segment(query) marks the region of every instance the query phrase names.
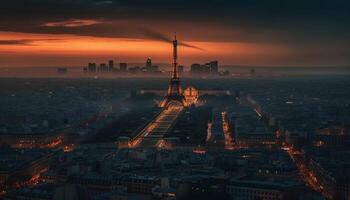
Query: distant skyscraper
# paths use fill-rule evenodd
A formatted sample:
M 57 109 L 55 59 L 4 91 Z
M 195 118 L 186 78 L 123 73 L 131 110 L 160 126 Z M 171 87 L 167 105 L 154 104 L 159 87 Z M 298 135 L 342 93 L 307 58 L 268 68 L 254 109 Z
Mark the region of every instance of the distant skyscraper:
M 88 72 L 96 72 L 97 71 L 96 64 L 97 63 L 89 63 L 88 66 Z
M 99 72 L 100 70 L 100 72 L 104 72 L 108 71 L 108 67 L 107 67 L 106 63 L 101 63 L 100 66 Z
M 200 64 L 192 64 L 191 67 L 191 73 L 200 73 L 209 74 L 207 73 L 217 74 L 218 72 L 218 61 L 212 61 L 210 62 L 202 65 Z
M 113 71 L 114 69 L 114 61 L 113 60 L 109 60 L 108 65 L 108 71 Z
M 201 65 L 201 72 L 204 73 L 209 73 L 210 71 L 210 63 L 205 63 L 207 64 Z
M 122 72 L 126 72 L 127 70 L 127 63 L 121 63 L 119 64 L 120 66 L 120 71 Z
M 191 67 L 191 73 L 200 73 L 201 69 L 201 65 L 199 64 L 192 64 Z
M 151 72 L 152 70 L 152 62 L 150 58 L 148 58 L 146 62 L 146 70 L 147 72 Z

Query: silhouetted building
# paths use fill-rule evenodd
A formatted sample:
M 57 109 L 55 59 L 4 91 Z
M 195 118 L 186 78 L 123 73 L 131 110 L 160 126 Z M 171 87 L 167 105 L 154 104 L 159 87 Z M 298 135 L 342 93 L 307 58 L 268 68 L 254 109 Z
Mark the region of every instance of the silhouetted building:
M 251 199 L 265 199 L 278 200 L 283 199 L 287 200 L 298 199 L 298 195 L 302 194 L 303 185 L 301 182 L 284 178 L 275 178 L 256 176 L 243 176 L 245 177 L 235 178 L 231 179 L 230 183 L 226 186 L 226 192 L 234 199 L 250 200 Z
M 96 63 L 89 63 L 88 66 L 88 71 L 91 72 L 96 72 L 97 70 Z
M 210 73 L 210 63 L 205 63 L 207 64 L 201 65 L 201 72 L 204 73 Z
M 108 65 L 108 71 L 113 71 L 114 69 L 114 61 L 113 60 L 109 60 Z
M 211 61 L 209 64 L 210 72 L 214 74 L 218 73 L 218 61 Z
M 201 71 L 201 65 L 199 64 L 192 64 L 191 67 L 191 73 L 200 73 Z
M 202 65 L 200 64 L 192 64 L 191 67 L 191 73 L 195 73 L 210 74 L 208 73 L 217 74 L 218 72 L 218 61 L 213 61 Z
M 151 72 L 152 70 L 152 62 L 150 58 L 148 58 L 146 62 L 146 70 L 147 72 Z
M 308 169 L 313 175 L 317 181 L 319 185 L 321 185 L 323 190 L 325 194 L 331 198 L 328 199 L 348 200 L 350 196 L 350 174 L 348 170 L 349 164 L 347 160 L 349 156 L 348 150 L 346 150 L 342 147 L 338 148 L 334 146 L 329 146 L 327 147 L 309 147 L 303 148 L 303 157 L 306 161 L 306 165 Z
M 126 72 L 127 70 L 127 63 L 121 63 L 119 64 L 120 68 L 121 73 L 122 72 Z
M 108 71 L 108 67 L 107 66 L 105 63 L 101 63 L 100 66 L 99 70 L 100 72 L 104 72 Z
M 153 65 L 152 66 L 152 62 L 150 58 L 148 58 L 146 62 L 146 66 L 142 69 L 142 71 L 147 72 L 159 72 L 159 66 Z

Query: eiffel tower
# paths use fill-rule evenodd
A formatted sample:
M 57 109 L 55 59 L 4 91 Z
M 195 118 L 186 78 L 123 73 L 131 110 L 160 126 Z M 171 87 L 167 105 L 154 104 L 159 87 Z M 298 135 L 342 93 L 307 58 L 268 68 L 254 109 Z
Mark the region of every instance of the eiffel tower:
M 177 56 L 177 47 L 178 43 L 176 37 L 176 33 L 173 42 L 173 65 L 172 76 L 170 80 L 169 86 L 167 92 L 167 93 L 160 105 L 162 107 L 166 107 L 170 104 L 176 103 L 179 104 L 179 102 L 182 106 L 186 106 L 186 102 L 182 91 L 178 69 Z

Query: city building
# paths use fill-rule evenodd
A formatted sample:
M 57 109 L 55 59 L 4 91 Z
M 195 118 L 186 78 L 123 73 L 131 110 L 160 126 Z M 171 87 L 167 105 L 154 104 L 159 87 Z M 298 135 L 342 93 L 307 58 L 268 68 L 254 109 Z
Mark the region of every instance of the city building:
M 191 67 L 190 72 L 193 73 L 199 73 L 203 70 L 201 70 L 201 65 L 199 64 L 192 64 Z
M 47 170 L 50 164 L 52 159 L 55 155 L 56 152 L 54 150 L 40 149 L 23 149 L 20 151 L 17 149 L 1 149 L 0 152 L 1 167 L 0 170 L 0 189 L 3 189 L 7 184 L 7 187 L 17 185 L 21 185 L 27 183 L 34 183 L 38 181 L 39 175 Z
M 287 178 L 273 178 L 261 176 L 242 176 L 244 177 L 232 178 L 226 188 L 226 192 L 230 195 L 232 199 L 249 200 L 261 199 L 264 200 L 293 200 L 298 199 L 298 195 L 300 195 L 304 188 L 303 183 L 298 181 Z
M 211 61 L 210 63 L 209 61 L 210 73 L 215 74 L 217 74 L 219 72 L 219 68 L 218 61 Z
M 190 72 L 196 74 L 218 74 L 219 70 L 218 61 L 212 61 L 208 63 L 202 64 L 192 64 L 191 67 Z
M 152 72 L 153 70 L 152 65 L 153 67 L 152 62 L 152 61 L 149 57 L 146 62 L 146 63 L 145 67 L 147 72 Z
M 96 63 L 89 63 L 88 66 L 88 72 L 96 72 L 97 70 Z
M 101 63 L 99 68 L 99 72 L 108 72 L 108 65 L 107 67 L 106 63 Z
M 325 146 L 327 147 L 307 147 L 303 149 L 303 154 L 306 161 L 307 166 L 312 178 L 315 179 L 322 189 L 325 196 L 331 199 L 344 200 L 348 200 L 350 196 L 350 174 L 348 170 L 349 164 L 347 160 L 349 156 L 349 152 L 343 148 L 339 147 Z
M 109 72 L 114 71 L 114 61 L 113 60 L 109 60 L 108 63 L 108 71 L 111 71 Z

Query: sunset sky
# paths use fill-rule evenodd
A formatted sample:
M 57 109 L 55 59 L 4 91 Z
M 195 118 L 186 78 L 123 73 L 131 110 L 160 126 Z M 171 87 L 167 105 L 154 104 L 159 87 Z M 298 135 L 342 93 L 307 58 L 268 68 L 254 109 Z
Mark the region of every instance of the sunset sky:
M 200 63 L 215 59 L 224 64 L 240 65 L 305 66 L 327 66 L 350 65 L 350 2 L 345 0 L 191 0 L 9 0 L 3 0 L 0 5 L 0 67 L 25 66 L 81 66 L 89 62 L 102 62 L 108 59 L 113 59 L 117 62 L 144 62 L 148 56 L 158 63 L 171 63 L 171 47 L 168 41 L 177 31 L 178 39 L 183 43 L 179 50 L 179 62 L 186 65 L 196 62 Z

